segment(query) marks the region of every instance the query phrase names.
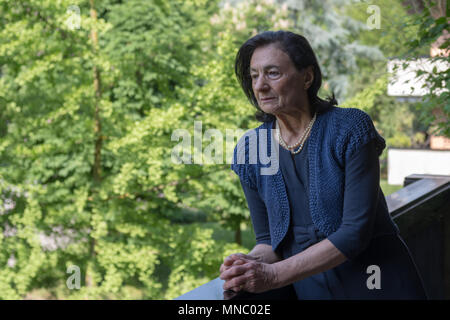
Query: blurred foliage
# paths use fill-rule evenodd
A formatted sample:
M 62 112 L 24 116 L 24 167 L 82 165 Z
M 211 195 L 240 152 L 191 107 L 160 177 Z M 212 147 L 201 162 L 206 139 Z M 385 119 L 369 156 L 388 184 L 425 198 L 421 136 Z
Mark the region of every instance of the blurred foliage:
M 434 69 L 429 72 L 417 71 L 417 77 L 425 78 L 425 84 L 428 92 L 419 102 L 411 103 L 396 101 L 385 94 L 387 86 L 387 81 L 382 89 L 380 81 L 388 76 L 385 60 L 381 62 L 362 59 L 359 63 L 360 69 L 358 74 L 353 77 L 353 90 L 350 101 L 346 101 L 347 105 L 354 104 L 368 112 L 375 118 L 381 116 L 380 110 L 387 107 L 392 109 L 385 112 L 387 118 L 379 119 L 380 131 L 385 132 L 392 146 L 410 146 L 425 147 L 425 138 L 421 139 L 422 135 L 432 134 L 449 136 L 450 111 L 449 96 L 449 68 L 443 71 Z M 409 64 L 407 60 L 413 60 L 425 56 L 433 62 L 449 62 L 448 57 L 429 57 L 431 45 L 448 29 L 448 8 L 443 17 L 433 18 L 431 8 L 436 5 L 436 1 L 426 1 L 422 10 L 412 14 L 408 14 L 408 10 L 412 10 L 412 4 L 385 0 L 370 1 L 370 5 L 377 5 L 380 9 L 381 24 L 379 29 L 365 30 L 358 35 L 359 40 L 364 43 L 376 44 L 387 58 L 397 58 L 405 60 L 405 67 Z M 363 22 L 367 15 L 365 11 L 367 3 L 360 2 L 346 6 L 344 12 Z M 391 112 L 399 107 L 404 110 L 404 117 L 392 116 Z M 387 122 L 393 125 L 392 121 L 400 122 L 393 126 L 391 132 L 387 132 L 388 126 L 382 127 L 382 123 Z M 441 43 L 440 48 L 449 50 L 449 38 Z M 406 120 L 409 124 L 409 129 L 405 130 L 398 127 Z M 438 122 L 435 113 L 436 109 L 440 110 L 439 114 L 444 118 Z M 379 103 L 374 103 L 374 96 L 378 97 Z M 398 32 L 391 32 L 394 30 L 402 30 Z M 379 79 L 374 83 L 373 78 Z M 407 143 L 408 135 L 411 139 Z M 395 135 L 400 139 L 395 139 Z
M 238 179 L 229 168 L 232 152 L 238 138 L 247 130 L 257 126 L 253 109 L 243 95 L 234 76 L 234 59 L 239 46 L 252 35 L 265 30 L 288 29 L 305 35 L 311 42 L 323 69 L 325 85 L 320 94 L 336 92 L 346 106 L 357 107 L 368 112 L 391 146 L 407 146 L 424 141 L 414 108 L 385 95 L 387 82 L 384 57 L 404 54 L 396 27 L 376 31 L 365 28 L 366 13 L 361 13 L 353 1 L 233 1 L 229 4 L 216 0 L 196 0 L 174 1 L 112 0 L 94 1 L 94 9 L 88 0 L 0 1 L 0 246 L 0 299 L 32 298 L 38 296 L 53 299 L 172 299 L 218 276 L 218 269 L 224 257 L 234 252 L 246 252 L 253 246 L 249 211 Z M 384 0 L 383 14 L 390 23 L 402 23 L 406 11 L 399 5 Z M 68 266 L 80 266 L 82 288 L 69 290 L 66 284 Z M 175 147 L 187 142 L 182 154 L 195 161 L 189 165 L 178 163 Z M 68 21 L 73 21 L 73 5 L 79 7 L 79 26 L 74 28 Z M 418 26 L 412 24 L 403 35 L 413 34 Z M 181 142 L 174 132 L 185 132 Z M 197 150 L 195 141 L 200 141 L 202 150 Z M 194 122 L 199 120 L 201 127 L 197 131 Z M 93 32 L 98 35 L 98 44 L 94 41 Z
M 386 95 L 390 76 L 386 66 L 388 59 L 395 58 L 408 60 L 423 56 L 429 56 L 431 43 L 437 38 L 439 32 L 434 34 L 434 38 L 423 40 L 413 48 L 411 39 L 416 39 L 424 36 L 423 28 L 425 19 L 431 19 L 427 10 L 422 13 L 407 13 L 412 8 L 402 1 L 374 0 L 369 3 L 365 1 L 357 1 L 341 8 L 343 12 L 362 22 L 368 18 L 368 5 L 374 5 L 380 7 L 380 28 L 368 29 L 361 31 L 354 40 L 366 44 L 376 45 L 386 58 L 380 61 L 364 59 L 358 59 L 359 72 L 354 74 L 351 81 L 351 89 L 349 97 L 341 104 L 346 107 L 357 107 L 367 112 L 372 118 L 377 129 L 386 140 L 388 147 L 403 147 L 426 148 L 428 143 L 428 137 L 431 133 L 429 129 L 434 118 L 430 110 L 443 105 L 439 101 L 447 99 L 445 94 L 440 96 L 428 95 L 423 98 L 429 105 L 428 107 L 420 102 L 401 101 L 394 97 Z M 385 176 L 387 171 L 387 151 L 381 155 L 381 165 L 382 175 Z
M 450 46 L 450 35 L 448 37 L 450 17 L 450 8 L 445 1 L 426 1 L 423 11 L 419 14 L 411 16 L 407 23 L 410 26 L 418 27 L 418 32 L 413 38 L 405 43 L 410 52 L 409 58 L 413 57 L 424 48 L 429 48 L 442 36 L 443 40 L 436 48 L 447 51 L 447 56 L 443 55 L 438 55 L 429 58 L 432 63 L 442 63 L 445 67 L 441 70 L 435 67 L 431 70 L 417 70 L 416 76 L 425 80 L 425 86 L 427 93 L 422 99 L 422 101 L 417 105 L 417 109 L 420 113 L 420 120 L 427 125 L 431 125 L 431 134 L 450 136 L 450 62 L 448 54 Z M 442 6 L 442 10 L 441 14 L 434 16 L 431 11 L 437 9 L 438 3 Z M 443 37 L 444 32 L 448 35 Z
M 170 2 L 150 1 L 110 1 L 96 2 L 97 20 L 89 15 L 90 7 L 88 1 L 79 1 L 81 24 L 79 29 L 70 28 L 66 22 L 68 8 L 73 1 L 1 1 L 0 106 L 3 129 L 0 143 L 2 195 L 6 199 L 5 189 L 14 186 L 17 191 L 12 197 L 14 204 L 0 218 L 2 233 L 0 263 L 9 267 L 0 269 L 0 298 L 20 298 L 36 287 L 62 287 L 59 297 L 82 298 L 109 297 L 113 295 L 126 297 L 129 286 L 140 289 L 143 298 L 158 298 L 173 297 L 181 285 L 192 288 L 215 276 L 228 244 L 213 241 L 208 230 L 171 223 L 170 215 L 181 211 L 181 198 L 190 181 L 198 182 L 195 176 L 203 173 L 199 166 L 175 166 L 170 162 L 169 134 L 190 116 L 184 112 L 181 87 L 188 92 L 194 85 L 193 68 L 203 63 L 201 51 L 210 13 L 203 8 L 216 8 L 216 1 L 194 1 Z M 80 291 L 65 289 L 66 270 L 69 265 L 79 265 L 82 275 Z M 94 88 L 94 66 L 100 70 L 101 94 L 99 101 L 101 132 L 95 121 L 96 92 Z M 93 178 L 95 143 L 99 135 L 102 139 L 100 181 Z M 91 30 L 98 30 L 99 50 L 93 49 Z M 5 228 L 12 230 L 5 236 Z

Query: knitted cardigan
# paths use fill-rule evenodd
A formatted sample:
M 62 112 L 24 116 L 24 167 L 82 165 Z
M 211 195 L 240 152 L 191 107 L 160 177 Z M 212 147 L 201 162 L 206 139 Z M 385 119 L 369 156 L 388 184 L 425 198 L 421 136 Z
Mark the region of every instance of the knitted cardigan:
M 375 139 L 378 157 L 385 147 L 385 141 L 377 132 L 369 115 L 359 109 L 351 108 L 342 108 L 333 106 L 317 114 L 316 120 L 311 130 L 308 147 L 309 175 L 309 207 L 314 226 L 324 234 L 328 236 L 338 229 L 342 221 L 345 183 L 345 164 L 353 154 L 372 139 Z M 272 249 L 276 250 L 288 231 L 290 219 L 290 209 L 285 186 L 281 171 L 278 165 L 278 145 L 272 137 L 272 130 L 274 121 L 268 121 L 254 129 L 247 131 L 239 141 L 235 148 L 231 168 L 239 177 L 241 181 L 251 188 L 257 190 L 267 209 L 268 218 Z M 268 162 L 264 155 L 270 157 L 270 162 Z

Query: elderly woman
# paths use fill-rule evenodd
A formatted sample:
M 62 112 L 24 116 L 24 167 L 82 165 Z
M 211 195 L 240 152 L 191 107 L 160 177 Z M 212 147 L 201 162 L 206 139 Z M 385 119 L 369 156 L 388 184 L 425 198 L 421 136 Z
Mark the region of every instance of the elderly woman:
M 243 137 L 244 149 L 235 148 L 232 169 L 239 177 L 249 208 L 256 237 L 256 245 L 249 254 L 237 253 L 226 258 L 220 268 L 220 278 L 225 280 L 223 289 L 258 293 L 292 284 L 299 299 L 425 299 L 426 295 L 419 274 L 408 250 L 389 214 L 384 195 L 379 185 L 379 156 L 385 147 L 384 139 L 377 133 L 369 116 L 359 109 L 337 107 L 334 97 L 324 101 L 317 96 L 321 83 L 321 72 L 313 51 L 305 37 L 289 32 L 280 31 L 259 33 L 243 44 L 236 57 L 235 72 L 245 93 L 257 110 L 256 118 L 264 124 L 254 129 L 258 148 L 252 148 L 250 139 Z M 236 160 L 242 156 L 241 152 L 259 152 L 266 147 L 268 153 L 277 152 L 278 171 L 270 175 L 260 173 L 265 166 L 261 161 L 240 163 Z

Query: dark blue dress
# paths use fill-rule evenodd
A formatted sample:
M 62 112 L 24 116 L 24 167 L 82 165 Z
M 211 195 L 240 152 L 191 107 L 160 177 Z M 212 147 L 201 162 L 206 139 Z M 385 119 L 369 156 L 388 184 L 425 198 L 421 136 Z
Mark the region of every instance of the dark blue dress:
M 366 145 L 346 164 L 345 171 L 346 176 L 344 208 L 342 223 L 339 229 L 327 238 L 347 257 L 347 261 L 332 269 L 306 278 L 293 284 L 299 299 L 426 299 L 426 295 L 417 269 L 405 244 L 398 234 L 398 229 L 388 213 L 386 201 L 379 185 L 379 161 L 373 141 Z M 309 138 L 300 153 L 293 155 L 283 147 L 279 147 L 280 163 L 291 210 L 290 227 L 278 250 L 284 260 L 301 252 L 310 246 L 326 238 L 314 225 L 309 212 L 308 197 L 309 191 L 307 146 Z M 241 183 L 246 197 L 251 215 L 257 243 L 264 243 L 270 245 L 270 238 L 266 208 L 257 191 Z M 376 205 L 386 206 L 386 215 L 376 214 Z M 368 232 L 352 232 L 357 229 Z

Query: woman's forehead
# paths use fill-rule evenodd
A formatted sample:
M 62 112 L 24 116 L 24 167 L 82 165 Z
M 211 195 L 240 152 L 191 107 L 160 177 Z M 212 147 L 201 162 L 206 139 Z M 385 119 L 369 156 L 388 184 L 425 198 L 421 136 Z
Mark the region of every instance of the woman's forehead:
M 273 67 L 281 67 L 285 66 L 292 65 L 292 63 L 289 57 L 286 53 L 279 49 L 277 45 L 272 44 L 255 49 L 250 62 L 250 69 L 265 69 Z

